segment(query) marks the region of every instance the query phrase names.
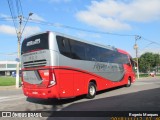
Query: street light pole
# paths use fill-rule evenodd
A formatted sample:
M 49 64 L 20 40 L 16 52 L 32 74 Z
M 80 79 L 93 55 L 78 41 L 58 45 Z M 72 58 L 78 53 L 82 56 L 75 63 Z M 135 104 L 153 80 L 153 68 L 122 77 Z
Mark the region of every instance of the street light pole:
M 159 71 L 160 67 L 160 52 L 158 52 L 158 67 L 157 65 L 158 69 L 157 67 L 158 71 L 156 72 L 160 73 Z
M 16 88 L 19 88 L 19 77 L 20 63 L 20 48 L 21 34 L 22 20 L 22 15 L 20 15 L 19 17 L 18 15 L 19 21 L 19 29 L 17 34 L 18 40 L 18 49 L 17 54 L 18 52 L 17 57 L 17 61 L 16 59 L 17 63 L 16 74 Z
M 19 27 L 17 35 L 18 41 L 18 51 L 16 52 L 18 52 L 16 61 L 17 61 L 16 75 L 16 88 L 19 88 L 20 84 L 19 86 L 19 80 L 20 82 L 19 77 L 20 63 L 20 47 L 22 34 L 29 19 L 29 17 L 34 13 L 29 13 L 28 19 L 27 20 L 22 30 L 22 22 L 23 16 L 22 15 L 18 16 L 19 20 Z
M 137 40 L 141 38 L 140 36 L 135 36 L 135 43 L 134 48 L 136 52 L 136 56 L 137 68 L 137 79 L 139 79 L 139 68 L 138 55 L 138 49 Z

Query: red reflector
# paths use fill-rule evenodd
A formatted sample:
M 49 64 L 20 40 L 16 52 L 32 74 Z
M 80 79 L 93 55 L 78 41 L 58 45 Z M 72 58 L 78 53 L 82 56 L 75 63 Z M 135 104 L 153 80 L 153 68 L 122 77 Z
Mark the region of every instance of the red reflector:
M 54 86 L 56 84 L 56 80 L 55 75 L 54 73 L 51 74 L 52 76 L 49 83 L 48 87 Z
M 41 78 L 44 80 L 49 80 L 49 74 L 50 76 L 49 70 L 38 70 L 39 73 Z

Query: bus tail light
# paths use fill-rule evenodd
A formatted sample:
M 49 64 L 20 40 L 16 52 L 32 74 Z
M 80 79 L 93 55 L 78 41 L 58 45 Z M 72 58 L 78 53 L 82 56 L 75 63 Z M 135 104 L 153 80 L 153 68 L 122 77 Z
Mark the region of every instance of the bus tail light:
M 48 87 L 54 86 L 56 83 L 56 81 L 54 73 L 50 74 L 52 75 L 51 79 L 52 78 L 49 83 L 49 86 Z
M 56 84 L 56 80 L 54 72 L 52 69 L 46 69 L 42 70 L 38 70 L 40 76 L 43 81 L 44 85 L 45 83 L 47 87 L 50 87 Z
M 43 80 L 49 80 L 49 76 L 50 78 L 49 73 L 50 75 L 49 71 L 50 70 L 38 70 L 38 72 L 40 76 Z

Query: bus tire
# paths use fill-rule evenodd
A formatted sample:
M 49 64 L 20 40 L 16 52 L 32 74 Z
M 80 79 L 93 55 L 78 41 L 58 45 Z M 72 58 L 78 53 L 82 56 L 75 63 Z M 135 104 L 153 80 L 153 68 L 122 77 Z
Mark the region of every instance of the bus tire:
M 131 85 L 131 78 L 129 76 L 128 80 L 128 84 L 127 82 L 126 87 L 130 87 Z
M 88 87 L 88 91 L 87 98 L 90 99 L 94 98 L 96 94 L 96 87 L 95 83 L 91 82 L 90 82 Z

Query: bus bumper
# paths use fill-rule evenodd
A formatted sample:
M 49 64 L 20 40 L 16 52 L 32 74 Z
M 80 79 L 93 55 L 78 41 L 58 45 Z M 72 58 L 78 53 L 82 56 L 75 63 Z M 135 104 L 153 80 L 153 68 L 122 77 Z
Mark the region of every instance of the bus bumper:
M 23 88 L 23 91 L 24 95 L 32 98 L 40 98 L 44 99 L 53 98 L 59 98 L 59 97 L 56 87 L 52 87 L 52 88 L 39 89 L 35 89 Z

